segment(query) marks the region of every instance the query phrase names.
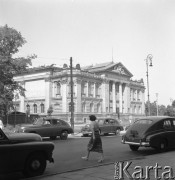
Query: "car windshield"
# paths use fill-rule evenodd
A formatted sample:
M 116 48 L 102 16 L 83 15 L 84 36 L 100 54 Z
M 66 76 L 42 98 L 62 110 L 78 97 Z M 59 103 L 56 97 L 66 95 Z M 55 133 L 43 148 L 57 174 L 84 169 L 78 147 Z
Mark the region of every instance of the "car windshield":
M 135 124 L 147 124 L 147 125 L 152 123 L 153 121 L 149 119 L 143 119 L 136 121 Z
M 42 125 L 44 123 L 44 119 L 43 118 L 39 118 L 35 120 L 33 124 L 36 125 Z

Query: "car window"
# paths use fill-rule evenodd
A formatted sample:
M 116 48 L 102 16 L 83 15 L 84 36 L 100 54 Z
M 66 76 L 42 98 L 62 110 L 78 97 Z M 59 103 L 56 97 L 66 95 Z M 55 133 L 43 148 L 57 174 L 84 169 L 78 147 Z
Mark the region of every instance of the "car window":
M 175 127 L 175 120 L 173 120 L 172 122 L 173 124 L 174 129 Z
M 109 122 L 109 124 L 114 125 L 115 123 L 116 122 L 112 119 L 110 119 Z
M 154 121 L 146 119 L 141 119 L 143 120 L 139 120 L 135 121 L 135 124 L 150 124 Z
M 50 121 L 51 120 L 45 120 L 44 123 L 44 125 L 51 124 Z
M 164 120 L 163 124 L 163 128 L 165 129 L 169 129 L 173 126 L 171 126 L 171 121 L 169 120 Z
M 53 125 L 57 125 L 57 120 L 55 119 L 53 119 L 52 122 Z
M 60 126 L 62 125 L 60 124 L 62 124 L 60 120 L 57 120 L 57 125 Z
M 3 133 L 0 131 L 0 140 L 3 139 L 4 139 Z
M 105 125 L 108 125 L 109 123 L 109 119 L 106 119 L 104 122 Z

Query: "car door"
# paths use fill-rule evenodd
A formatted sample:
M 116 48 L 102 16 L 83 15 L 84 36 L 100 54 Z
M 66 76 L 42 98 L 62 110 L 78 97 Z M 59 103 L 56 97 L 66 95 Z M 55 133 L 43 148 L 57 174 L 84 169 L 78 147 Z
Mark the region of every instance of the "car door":
M 56 132 L 57 136 L 60 136 L 63 129 L 63 127 L 61 122 L 58 118 L 56 126 Z
M 43 123 L 39 129 L 38 127 L 38 134 L 39 134 L 43 137 L 48 137 L 52 136 L 52 125 L 51 124 L 52 120 L 50 118 L 49 120 L 47 119 L 43 121 Z
M 172 146 L 175 147 L 175 119 L 172 119 L 172 137 L 171 137 L 173 141 L 172 144 L 173 142 Z
M 109 124 L 110 128 L 109 126 L 110 133 L 112 133 L 116 131 L 116 124 L 114 119 L 109 119 Z
M 109 119 L 105 119 L 104 118 L 103 123 L 101 127 L 101 133 L 109 133 L 110 132 L 110 128 Z
M 172 138 L 174 133 L 173 124 L 172 126 L 172 121 L 169 119 L 165 119 L 163 122 L 164 136 L 164 138 L 165 136 L 168 141 L 168 145 L 172 147 L 174 143 L 174 139 Z

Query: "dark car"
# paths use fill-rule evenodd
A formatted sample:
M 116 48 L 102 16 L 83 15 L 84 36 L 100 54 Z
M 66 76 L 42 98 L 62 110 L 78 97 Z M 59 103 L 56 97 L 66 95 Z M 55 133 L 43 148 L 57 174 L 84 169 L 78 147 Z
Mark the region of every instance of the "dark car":
M 14 133 L 6 132 L 4 133 L 1 128 L 0 131 L 0 173 L 1 175 L 10 173 L 15 172 L 23 172 L 23 173 L 26 177 L 30 177 L 40 175 L 44 173 L 46 167 L 47 159 L 49 162 L 53 162 L 52 154 L 54 149 L 54 144 L 51 142 L 43 142 L 41 136 L 37 135 L 38 134 L 18 133 Z
M 22 125 L 18 128 L 17 132 L 34 133 L 38 134 L 42 137 L 50 137 L 50 139 L 54 140 L 58 136 L 60 136 L 60 139 L 65 140 L 67 139 L 68 135 L 69 134 L 73 133 L 73 130 L 68 123 L 63 120 L 57 118 L 51 117 L 41 117 L 37 119 L 36 119 L 33 124 Z
M 102 134 L 106 135 L 110 133 L 112 133 L 119 134 L 121 130 L 122 131 L 123 130 L 123 126 L 121 126 L 118 120 L 111 118 L 98 118 L 98 121 L 97 119 L 99 126 L 99 131 L 102 136 Z M 86 124 L 83 128 L 82 126 L 81 132 L 83 136 L 87 136 L 92 134 L 92 133 L 90 129 L 90 124 Z
M 150 147 L 154 148 L 159 151 L 164 151 L 168 149 L 169 148 L 175 147 L 175 118 L 166 116 L 155 116 L 151 117 L 146 117 L 138 120 L 133 123 L 122 137 L 122 142 L 123 144 L 127 144 L 129 145 L 131 150 L 136 151 L 137 151 L 139 147 Z

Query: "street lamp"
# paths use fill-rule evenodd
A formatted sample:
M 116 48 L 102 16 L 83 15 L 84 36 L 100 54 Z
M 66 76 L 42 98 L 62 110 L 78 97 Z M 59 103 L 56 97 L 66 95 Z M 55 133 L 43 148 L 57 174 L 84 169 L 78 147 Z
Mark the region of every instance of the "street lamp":
M 148 70 L 148 66 L 152 67 L 153 66 L 152 63 L 152 59 L 153 57 L 150 53 L 145 60 L 146 61 L 146 65 L 147 71 L 146 72 L 147 80 L 147 84 L 148 98 L 148 114 L 150 117 L 150 106 L 149 93 L 149 80 L 148 75 L 149 77 L 148 73 L 149 75 Z

